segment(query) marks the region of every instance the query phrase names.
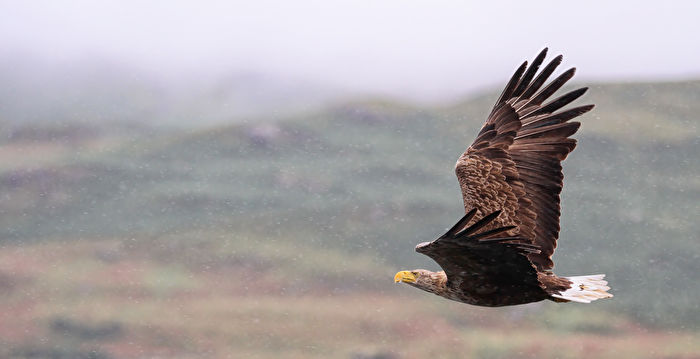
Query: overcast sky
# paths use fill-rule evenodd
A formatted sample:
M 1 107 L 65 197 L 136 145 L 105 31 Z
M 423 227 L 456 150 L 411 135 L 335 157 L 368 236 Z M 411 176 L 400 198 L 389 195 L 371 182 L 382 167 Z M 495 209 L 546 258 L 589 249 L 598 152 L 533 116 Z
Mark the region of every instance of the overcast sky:
M 545 45 L 553 52 L 565 54 L 565 66 L 577 66 L 579 79 L 627 80 L 700 78 L 700 1 L 590 1 L 580 2 L 540 1 L 427 1 L 393 0 L 317 1 L 301 0 L 243 1 L 80 1 L 52 0 L 47 1 L 3 1 L 0 5 L 0 51 L 9 57 L 18 54 L 37 56 L 49 63 L 69 63 L 97 57 L 154 71 L 171 76 L 212 76 L 234 71 L 257 71 L 288 75 L 349 89 L 429 99 L 461 95 L 474 90 L 500 86 L 522 60 L 530 59 Z

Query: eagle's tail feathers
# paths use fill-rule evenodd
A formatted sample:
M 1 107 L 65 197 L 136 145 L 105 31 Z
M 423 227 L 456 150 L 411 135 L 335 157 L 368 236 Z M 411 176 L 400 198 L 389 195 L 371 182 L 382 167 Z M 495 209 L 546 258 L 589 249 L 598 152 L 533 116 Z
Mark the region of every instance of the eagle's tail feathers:
M 564 277 L 568 280 L 572 282 L 571 287 L 557 294 L 551 294 L 552 297 L 569 301 L 584 303 L 589 303 L 597 299 L 614 297 L 612 294 L 607 292 L 610 288 L 607 284 L 609 284 L 604 280 L 605 274 L 600 274 L 596 275 L 580 276 L 568 277 Z

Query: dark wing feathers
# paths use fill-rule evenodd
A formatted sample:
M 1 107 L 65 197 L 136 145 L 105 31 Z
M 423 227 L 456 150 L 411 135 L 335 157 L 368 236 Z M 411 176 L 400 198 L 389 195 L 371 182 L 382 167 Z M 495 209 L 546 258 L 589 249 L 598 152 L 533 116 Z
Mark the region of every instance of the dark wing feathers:
M 501 227 L 486 231 L 482 233 L 476 234 L 472 236 L 469 236 L 470 239 L 476 240 L 480 240 L 482 239 L 491 237 L 497 234 L 500 234 L 504 232 L 509 231 L 517 227 L 515 226 L 504 226 L 506 227 Z M 489 238 L 491 239 L 486 239 L 486 241 L 491 240 L 493 240 L 493 238 Z M 496 238 L 500 240 L 504 238 Z
M 468 236 L 474 233 L 485 226 L 491 222 L 500 215 L 501 211 L 496 211 L 479 220 L 475 223 L 457 234 L 457 236 Z
M 527 61 L 525 61 L 516 71 L 514 75 L 513 75 L 498 99 L 496 105 L 493 110 L 492 114 L 497 110 L 499 105 L 500 105 L 512 97 L 521 76 L 527 67 Z
M 583 95 L 588 88 L 576 89 L 547 102 L 550 97 L 574 76 L 575 68 L 567 70 L 548 83 L 546 82 L 563 60 L 561 55 L 554 58 L 538 73 L 547 52 L 546 47 L 528 67 L 526 62 L 519 67 L 506 86 L 474 142 L 459 159 L 456 166 L 456 173 L 462 190 L 465 208 L 473 208 L 477 211 L 463 224 L 462 229 L 478 214 L 482 216 L 499 210 L 504 213 L 478 229 L 492 230 L 496 227 L 517 226 L 507 230 L 512 235 L 517 235 L 527 239 L 538 248 L 539 253 L 528 252 L 530 261 L 540 270 L 550 270 L 553 266 L 551 259 L 559 233 L 560 201 L 559 197 L 563 183 L 561 163 L 576 146 L 576 140 L 569 138 L 580 128 L 580 123 L 568 121 L 591 110 L 593 104 L 561 110 Z
M 519 97 L 527 88 L 531 81 L 534 77 L 539 69 L 547 53 L 548 48 L 544 48 L 538 55 L 522 77 L 519 81 L 519 85 L 515 91 L 512 95 L 512 97 Z M 512 77 L 511 82 L 515 79 L 517 73 Z
M 523 105 L 517 108 L 518 113 L 522 117 L 526 117 L 530 113 L 535 111 L 524 111 L 524 109 L 530 109 L 535 106 L 539 106 L 565 84 L 568 80 L 572 78 L 575 73 L 575 68 L 571 68 L 559 76 L 553 81 L 546 86 L 534 96 L 526 101 Z M 539 108 L 535 107 L 538 111 Z
M 506 289 L 532 287 L 543 288 L 538 279 L 537 270 L 526 256 L 540 252 L 538 246 L 532 243 L 528 239 L 518 236 L 499 236 L 514 227 L 499 227 L 484 231 L 480 230 L 494 223 L 501 213 L 497 211 L 487 215 L 460 231 L 456 231 L 474 218 L 478 210 L 472 209 L 445 234 L 427 245 L 419 245 L 415 251 L 426 255 L 436 261 L 446 273 L 448 281 L 447 285 L 457 292 L 466 294 L 470 297 L 478 297 L 483 294 L 483 288 L 490 287 Z M 524 291 L 515 291 L 515 293 L 526 293 Z
M 516 98 L 511 99 L 519 108 L 518 103 L 527 100 L 535 94 L 546 81 L 550 75 L 551 75 L 561 62 L 563 58 L 561 54 L 553 59 L 527 87 L 523 94 Z
M 595 105 L 586 105 L 569 109 L 558 113 L 541 116 L 533 117 L 523 120 L 522 121 L 522 129 L 528 129 L 537 127 L 541 127 L 553 124 L 562 123 L 566 122 L 587 112 L 593 109 Z
M 468 212 L 454 225 L 449 229 L 443 237 L 449 236 L 453 236 L 455 235 L 462 230 L 475 215 L 476 213 L 476 209 L 472 209 L 472 210 Z
M 518 133 L 515 139 L 522 139 L 523 141 L 532 140 L 538 140 L 542 137 L 547 137 L 566 138 L 574 134 L 580 126 L 580 122 L 567 122 L 565 123 L 560 123 L 544 126 L 525 129 L 521 129 Z
M 584 87 L 570 92 L 555 99 L 531 113 L 523 115 L 521 122 L 523 122 L 528 118 L 543 114 L 549 114 L 565 106 L 574 101 L 580 97 L 587 92 L 588 88 Z

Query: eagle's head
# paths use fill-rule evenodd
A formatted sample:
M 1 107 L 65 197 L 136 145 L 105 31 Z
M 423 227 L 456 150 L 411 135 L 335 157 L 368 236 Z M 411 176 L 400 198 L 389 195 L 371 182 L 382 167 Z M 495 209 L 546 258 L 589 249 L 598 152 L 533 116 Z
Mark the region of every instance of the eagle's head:
M 433 272 L 422 269 L 415 269 L 410 271 L 401 271 L 396 274 L 394 279 L 396 283 L 403 282 L 417 288 L 433 293 L 439 294 L 444 289 L 446 282 L 446 276 L 444 272 Z

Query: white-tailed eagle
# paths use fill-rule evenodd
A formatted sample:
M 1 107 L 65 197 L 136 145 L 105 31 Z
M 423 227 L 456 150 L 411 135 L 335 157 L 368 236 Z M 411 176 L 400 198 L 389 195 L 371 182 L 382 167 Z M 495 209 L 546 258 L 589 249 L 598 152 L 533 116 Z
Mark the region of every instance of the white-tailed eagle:
M 558 55 L 538 73 L 547 52 L 546 47 L 529 66 L 526 61 L 518 68 L 506 86 L 473 143 L 456 162 L 456 173 L 462 192 L 466 215 L 446 233 L 433 241 L 419 244 L 415 250 L 428 256 L 437 262 L 444 271 L 434 272 L 421 269 L 397 272 L 395 280 L 452 300 L 483 306 L 501 306 L 521 304 L 547 299 L 559 302 L 573 301 L 587 303 L 595 299 L 612 297 L 603 275 L 560 277 L 553 273 L 552 257 L 559 234 L 560 198 L 563 182 L 561 162 L 576 147 L 576 140 L 569 137 L 578 130 L 580 123 L 571 120 L 591 110 L 595 106 L 589 105 L 563 109 L 586 92 L 587 88 L 578 89 L 546 102 L 559 89 L 575 74 L 575 68 L 569 69 L 547 84 L 546 81 L 563 59 Z

